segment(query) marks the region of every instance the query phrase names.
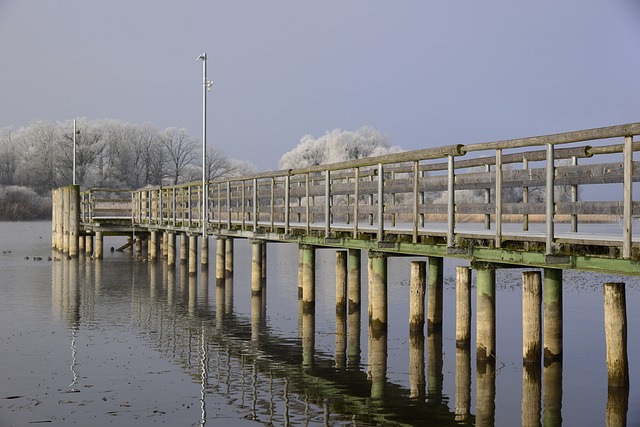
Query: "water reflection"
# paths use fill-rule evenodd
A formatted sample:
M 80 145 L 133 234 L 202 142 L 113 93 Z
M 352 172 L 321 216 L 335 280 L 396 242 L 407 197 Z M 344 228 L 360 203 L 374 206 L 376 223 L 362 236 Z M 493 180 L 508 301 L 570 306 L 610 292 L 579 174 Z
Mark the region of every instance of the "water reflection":
M 122 313 L 108 313 L 113 307 L 127 299 L 133 325 L 155 350 L 171 358 L 200 385 L 200 425 L 205 425 L 215 411 L 207 411 L 211 393 L 224 397 L 234 411 L 256 421 L 278 425 L 327 425 L 349 423 L 365 426 L 385 422 L 419 425 L 426 420 L 436 420 L 435 425 L 494 425 L 496 420 L 496 368 L 493 362 L 477 362 L 473 377 L 470 348 L 461 346 L 455 349 L 455 403 L 450 409 L 445 390 L 443 333 L 410 333 L 406 350 L 408 358 L 407 386 L 395 383 L 389 379 L 389 336 L 387 330 L 373 330 L 367 326 L 366 365 L 361 354 L 361 314 L 359 310 L 336 312 L 334 351 L 325 353 L 317 341 L 316 310 L 304 310 L 299 299 L 298 336 L 281 336 L 267 318 L 267 289 L 251 297 L 250 315 L 234 313 L 234 284 L 232 274 L 209 288 L 209 274 L 189 275 L 184 264 L 173 270 L 162 263 L 148 264 L 121 262 L 117 267 L 127 272 L 116 276 L 121 280 L 130 276 L 131 283 L 115 283 L 111 273 L 113 267 L 99 261 L 81 258 L 52 263 L 52 308 L 54 315 L 69 324 L 71 389 L 77 388 L 80 377 L 77 367 L 78 352 L 82 347 L 78 333 L 82 326 L 93 321 L 98 310 L 102 321 Z M 522 367 L 521 421 L 523 426 L 562 425 L 562 362 L 556 361 L 545 365 L 527 364 Z M 607 426 L 626 426 L 629 390 L 609 390 L 606 408 Z M 475 405 L 472 405 L 472 378 L 475 378 Z

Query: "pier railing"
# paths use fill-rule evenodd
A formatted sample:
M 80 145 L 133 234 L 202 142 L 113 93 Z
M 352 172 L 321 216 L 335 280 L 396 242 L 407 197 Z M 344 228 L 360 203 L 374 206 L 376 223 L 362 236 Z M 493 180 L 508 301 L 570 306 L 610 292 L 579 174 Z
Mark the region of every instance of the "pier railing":
M 201 182 L 136 190 L 92 189 L 81 194 L 81 221 L 86 224 L 117 219 L 143 227 L 198 231 L 203 229 L 212 234 L 223 232 L 274 233 L 286 236 L 311 234 L 328 238 L 347 237 L 377 240 L 380 244 L 397 241 L 442 243 L 453 248 L 470 239 L 483 239 L 484 243 L 500 249 L 508 241 L 538 242 L 547 254 L 553 254 L 559 242 L 596 241 L 606 246 L 619 246 L 623 258 L 630 259 L 634 246 L 633 217 L 640 214 L 640 204 L 633 200 L 632 182 L 640 180 L 640 164 L 632 156 L 640 146 L 633 138 L 640 133 L 640 123 L 622 125 L 542 136 L 481 143 L 450 145 L 331 164 L 270 172 L 207 182 L 204 191 Z M 604 220 L 620 222 L 618 236 L 583 236 L 578 231 L 578 223 Z M 568 230 L 575 237 L 560 239 L 556 224 L 566 221 Z M 534 221 L 545 225 L 531 226 Z

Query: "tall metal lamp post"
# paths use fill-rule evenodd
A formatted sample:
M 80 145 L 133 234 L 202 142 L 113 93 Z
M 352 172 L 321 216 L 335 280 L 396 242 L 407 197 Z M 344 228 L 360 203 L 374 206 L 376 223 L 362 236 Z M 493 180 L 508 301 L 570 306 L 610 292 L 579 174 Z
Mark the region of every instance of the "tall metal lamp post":
M 72 180 L 72 184 L 76 186 L 76 135 L 80 133 L 78 132 L 76 128 L 76 119 L 74 119 L 73 122 L 73 163 Z
M 196 60 L 202 60 L 203 68 L 203 101 L 202 133 L 202 194 L 202 231 L 203 239 L 206 239 L 206 212 L 205 208 L 206 204 L 206 95 L 207 91 L 211 91 L 211 89 L 213 82 L 207 80 L 207 54 L 203 52 Z

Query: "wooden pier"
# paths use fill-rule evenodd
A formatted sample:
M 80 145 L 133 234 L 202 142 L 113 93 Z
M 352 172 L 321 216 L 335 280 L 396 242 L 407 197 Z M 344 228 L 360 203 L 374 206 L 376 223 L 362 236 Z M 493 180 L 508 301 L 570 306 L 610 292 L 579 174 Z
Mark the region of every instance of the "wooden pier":
M 170 267 L 185 262 L 191 275 L 209 265 L 209 238 L 216 239 L 216 279 L 221 280 L 233 273 L 233 239 L 242 238 L 252 242 L 252 294 L 258 296 L 264 291 L 266 243 L 281 242 L 299 245 L 299 298 L 308 322 L 312 322 L 315 304 L 315 249 L 333 248 L 339 251 L 336 260 L 336 310 L 360 308 L 361 251 L 367 251 L 370 328 L 386 338 L 387 318 L 387 258 L 394 256 L 424 256 L 425 261 L 412 264 L 410 329 L 418 334 L 442 330 L 443 263 L 447 257 L 468 260 L 469 266 L 457 269 L 457 308 L 456 343 L 462 349 L 470 347 L 472 269 L 476 271 L 476 358 L 490 366 L 496 358 L 495 325 L 496 320 L 495 269 L 515 267 L 528 269 L 523 278 L 523 363 L 539 363 L 542 357 L 548 364 L 562 359 L 562 272 L 567 269 L 640 276 L 640 234 L 633 232 L 633 218 L 640 215 L 640 201 L 633 200 L 633 182 L 640 181 L 640 164 L 633 158 L 640 145 L 634 138 L 640 133 L 640 123 L 622 125 L 550 135 L 482 143 L 459 144 L 299 169 L 284 170 L 209 182 L 131 190 L 94 188 L 81 191 L 78 186 L 61 187 L 53 192 L 52 247 L 74 257 L 82 253 L 99 260 L 103 257 L 103 236 L 124 236 L 138 259 L 153 262 L 164 258 Z M 607 283 L 605 290 L 607 345 L 610 387 L 628 387 L 624 285 Z M 303 346 L 313 354 L 313 336 L 303 334 Z M 482 203 L 462 197 L 467 191 L 482 196 Z M 507 193 L 520 195 L 516 202 L 506 197 Z

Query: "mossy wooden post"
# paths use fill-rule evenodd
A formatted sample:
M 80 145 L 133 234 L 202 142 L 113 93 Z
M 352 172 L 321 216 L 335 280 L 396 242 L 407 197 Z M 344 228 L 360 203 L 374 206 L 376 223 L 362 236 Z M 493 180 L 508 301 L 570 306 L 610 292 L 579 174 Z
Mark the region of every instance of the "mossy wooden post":
M 347 251 L 339 250 L 336 253 L 336 314 L 346 315 L 347 289 Z
M 305 311 L 302 315 L 301 325 L 302 351 L 302 367 L 308 367 L 312 366 L 314 362 L 315 346 L 315 313 L 312 311 Z
M 427 293 L 427 309 L 428 313 L 427 318 L 427 330 L 431 332 L 442 332 L 443 306 L 443 257 L 429 257 Z
M 544 349 L 544 357 L 545 361 L 558 360 L 562 360 L 563 336 L 563 328 L 562 315 L 563 311 L 562 292 L 562 269 L 556 269 L 544 268 L 544 319 L 543 323 L 544 327 L 543 337 Z
M 205 270 L 208 268 L 209 264 L 209 246 L 208 244 L 209 240 L 207 235 L 203 235 L 201 239 L 201 269 Z
M 262 245 L 262 252 L 261 250 L 262 260 L 261 277 L 262 287 L 265 288 L 267 283 L 267 242 L 263 240 Z
M 304 273 L 304 253 L 303 246 L 299 244 L 298 249 L 298 300 L 302 300 L 303 293 Z
M 542 416 L 543 420 L 542 424 L 546 427 L 562 426 L 562 405 L 563 383 L 563 370 L 562 361 L 558 360 L 545 361 L 543 371 L 543 412 Z
M 610 282 L 604 284 L 604 315 L 606 350 L 606 360 L 608 375 L 608 387 L 612 387 L 625 388 L 629 386 L 629 378 L 627 348 L 627 324 L 625 287 L 624 283 L 616 283 Z
M 410 314 L 409 325 L 410 335 L 424 335 L 425 311 L 425 300 L 426 278 L 426 262 L 422 261 L 411 261 L 410 280 Z
M 150 241 L 148 249 L 148 258 L 150 262 L 155 262 L 157 259 L 157 255 L 158 235 L 158 231 L 153 229 L 150 233 Z
M 233 278 L 234 264 L 234 238 L 226 238 L 225 241 L 225 279 Z
M 74 257 L 78 257 L 79 248 L 80 220 L 80 187 L 77 185 L 73 185 L 69 187 L 69 205 L 68 209 L 69 221 L 69 256 Z
M 360 313 L 361 307 L 361 250 L 357 249 L 349 249 L 348 252 L 348 313 L 356 312 Z
M 195 275 L 197 272 L 197 236 L 192 233 L 189 237 L 189 258 L 188 262 L 189 268 L 189 275 Z
M 522 312 L 523 344 L 523 362 L 540 364 L 542 351 L 542 320 L 541 316 L 542 300 L 542 286 L 541 273 L 538 271 L 527 271 L 522 273 Z
M 102 259 L 103 257 L 103 232 L 98 230 L 95 234 L 95 253 L 94 258 L 97 259 Z
M 471 269 L 464 266 L 456 266 L 456 347 L 467 347 L 470 345 L 471 333 Z
M 427 366 L 427 381 L 428 385 L 427 392 L 430 401 L 441 401 L 443 396 L 443 386 L 444 382 L 443 369 L 443 337 L 441 332 L 434 332 L 427 335 L 427 353 L 428 357 Z
M 315 293 L 316 289 L 315 276 L 315 247 L 307 245 L 302 245 L 303 257 L 303 290 L 302 294 L 303 308 L 303 312 L 308 313 L 315 313 Z
M 262 242 L 259 240 L 251 240 L 252 253 L 251 264 L 252 265 L 251 272 L 251 290 L 253 296 L 262 296 Z
M 336 311 L 336 326 L 335 349 L 335 369 L 342 369 L 346 367 L 347 359 L 347 315 L 346 309 L 340 312 Z
M 167 265 L 172 268 L 175 267 L 176 259 L 176 234 L 175 232 L 171 232 L 169 233 L 168 234 L 168 250 Z
M 216 284 L 219 285 L 224 283 L 225 277 L 225 239 L 218 237 L 216 240 Z
M 379 252 L 370 251 L 368 261 L 369 311 L 369 320 L 370 328 L 375 331 L 387 331 L 388 298 L 387 293 L 387 255 L 383 253 Z
M 488 360 L 495 358 L 496 342 L 496 321 L 495 298 L 495 270 L 491 268 L 482 268 L 477 270 L 477 333 L 477 360 Z

